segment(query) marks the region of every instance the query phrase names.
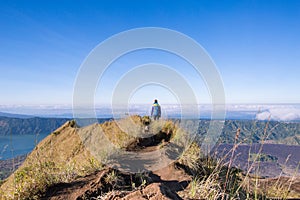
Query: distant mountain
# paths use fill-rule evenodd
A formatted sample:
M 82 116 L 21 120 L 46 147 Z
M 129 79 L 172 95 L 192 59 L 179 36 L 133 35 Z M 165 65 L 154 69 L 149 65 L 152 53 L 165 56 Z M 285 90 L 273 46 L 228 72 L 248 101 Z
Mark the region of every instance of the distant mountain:
M 259 143 L 262 141 L 269 143 L 284 144 L 296 145 L 300 145 L 300 122 L 292 122 L 270 121 L 246 120 L 226 120 L 221 134 L 219 138 L 219 143 L 227 143 L 231 144 L 235 142 L 235 135 L 239 129 L 238 142 L 246 143 L 250 144 L 251 143 Z M 199 124 L 199 128 L 198 130 L 199 134 L 205 136 L 209 128 L 210 120 L 200 120 Z
M 49 134 L 62 125 L 67 121 L 71 119 L 69 118 L 57 118 L 31 117 L 27 116 L 27 118 L 18 118 L 14 117 L 0 116 L 0 135 L 7 135 L 12 134 L 16 135 L 16 134 L 20 135 L 33 134 Z M 87 119 L 89 118 L 80 120 L 80 125 L 84 124 L 88 125 L 94 123 L 94 119 Z M 100 123 L 110 120 L 112 118 L 102 118 L 97 120 Z M 15 115 L 18 116 L 20 115 Z
M 40 118 L 36 117 L 30 118 L 20 118 L 4 117 L 0 117 L 0 135 L 19 134 L 23 135 L 24 134 L 45 134 L 50 133 L 56 129 L 58 127 L 59 127 L 67 121 L 70 119 L 62 118 Z
M 300 144 L 300 122 L 261 121 L 255 120 L 226 120 L 221 134 L 219 140 L 220 143 L 234 143 L 236 133 L 239 128 L 240 132 L 238 141 L 245 143 L 258 143 L 263 140 L 269 143 L 291 144 L 296 145 Z M 48 118 L 32 117 L 25 115 L 18 115 L 3 113 L 7 115 L 2 117 L 0 112 L 0 135 L 19 134 L 46 134 L 50 133 L 70 119 L 71 118 Z M 198 133 L 204 136 L 208 130 L 210 122 L 210 120 L 199 120 Z M 95 120 L 85 119 L 80 122 L 86 125 L 93 124 Z M 112 118 L 103 118 L 97 120 L 101 123 L 111 119 Z M 17 117 L 7 117 L 9 116 L 19 116 Z
M 15 118 L 22 118 L 23 119 L 32 118 L 35 116 L 29 115 L 17 114 L 2 112 L 0 112 L 0 117 L 4 117 Z
M 248 171 L 248 169 L 249 173 L 258 175 L 262 177 L 275 177 L 281 174 L 284 176 L 291 176 L 300 175 L 300 171 L 298 167 L 300 159 L 300 154 L 298 153 L 300 150 L 300 145 L 269 144 L 259 144 L 245 145 L 243 144 L 236 147 L 233 157 L 233 165 L 240 169 L 244 171 Z M 232 154 L 233 145 L 227 144 L 221 144 L 216 146 L 213 152 L 213 155 L 219 158 L 226 158 L 222 161 L 225 163 L 229 163 L 232 156 L 226 156 Z M 252 168 L 249 170 L 249 164 L 252 165 Z

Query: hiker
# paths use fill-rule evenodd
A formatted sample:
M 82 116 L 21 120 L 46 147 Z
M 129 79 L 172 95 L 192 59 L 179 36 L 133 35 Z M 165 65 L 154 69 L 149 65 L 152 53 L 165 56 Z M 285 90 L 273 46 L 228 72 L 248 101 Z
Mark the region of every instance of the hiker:
M 158 101 L 159 100 L 155 99 L 153 105 L 152 104 L 151 117 L 155 118 L 153 119 L 155 120 L 159 120 L 159 119 L 161 116 L 161 109 L 159 103 L 158 105 Z

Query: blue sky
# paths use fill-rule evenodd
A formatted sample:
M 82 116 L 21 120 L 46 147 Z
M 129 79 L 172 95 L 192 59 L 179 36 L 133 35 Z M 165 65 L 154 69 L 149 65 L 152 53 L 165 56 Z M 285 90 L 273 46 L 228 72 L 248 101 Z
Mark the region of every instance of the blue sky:
M 101 42 L 111 36 L 125 30 L 142 27 L 162 27 L 172 29 L 183 33 L 191 37 L 204 47 L 216 64 L 221 75 L 225 90 L 227 103 L 300 103 L 299 80 L 300 68 L 300 1 L 295 0 L 269 1 L 241 1 L 118 1 L 60 1 L 56 0 L 46 1 L 24 1 L 0 1 L 0 72 L 1 96 L 0 103 L 9 105 L 16 104 L 33 105 L 38 104 L 72 104 L 72 97 L 73 87 L 79 67 L 90 51 Z M 161 52 L 149 51 L 143 51 L 120 59 L 108 70 L 100 84 L 95 96 L 96 101 L 100 103 L 107 103 L 115 82 L 128 70 L 135 65 L 150 62 L 159 62 L 168 64 L 184 75 L 193 86 L 200 103 L 209 103 L 209 95 L 201 79 L 194 74 L 183 61 Z M 156 86 L 147 86 L 133 94 L 132 101 L 139 103 L 146 101 L 152 101 L 153 96 L 169 103 L 173 102 L 175 98 L 164 89 Z M 120 65 L 125 67 L 120 71 Z

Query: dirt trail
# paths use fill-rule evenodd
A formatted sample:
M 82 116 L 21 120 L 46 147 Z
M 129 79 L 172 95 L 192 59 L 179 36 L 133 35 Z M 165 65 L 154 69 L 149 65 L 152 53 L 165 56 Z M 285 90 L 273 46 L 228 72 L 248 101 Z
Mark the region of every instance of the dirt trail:
M 188 185 L 192 178 L 182 169 L 175 164 L 174 161 L 177 157 L 178 148 L 169 142 L 171 135 L 161 132 L 148 138 L 140 138 L 134 143 L 128 146 L 125 153 L 121 156 L 118 156 L 117 160 L 112 159 L 105 169 L 85 177 L 80 178 L 73 182 L 69 183 L 61 183 L 48 188 L 43 199 L 59 200 L 60 199 L 89 199 L 99 197 L 104 197 L 100 199 L 104 199 L 182 199 L 178 196 L 177 192 L 184 190 Z M 118 175 L 118 183 L 107 183 L 107 177 L 114 171 Z M 141 172 L 141 170 L 146 168 L 148 170 L 143 173 L 133 173 L 136 172 Z
M 177 168 L 175 164 L 172 164 L 154 172 L 150 172 L 147 176 L 148 185 L 143 187 L 139 186 L 135 188 L 126 189 L 126 185 L 132 184 L 131 181 L 135 182 L 139 182 L 139 181 L 135 174 L 128 174 L 117 171 L 120 181 L 124 183 L 115 188 L 110 184 L 105 182 L 105 177 L 114 170 L 109 168 L 108 168 L 85 177 L 80 178 L 73 182 L 69 183 L 60 183 L 49 188 L 42 199 L 60 200 L 67 199 L 71 200 L 82 199 L 103 196 L 103 199 L 124 199 L 122 200 L 131 199 L 182 199 L 177 194 L 177 192 L 184 190 L 188 185 L 191 179 L 191 177 L 184 172 L 184 170 Z

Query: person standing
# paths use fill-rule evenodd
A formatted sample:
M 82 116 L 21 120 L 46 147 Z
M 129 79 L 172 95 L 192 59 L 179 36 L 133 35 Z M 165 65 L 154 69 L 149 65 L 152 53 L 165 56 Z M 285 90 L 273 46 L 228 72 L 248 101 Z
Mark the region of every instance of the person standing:
M 155 99 L 153 105 L 152 104 L 151 117 L 155 118 L 153 119 L 155 120 L 159 120 L 159 119 L 161 116 L 161 108 L 159 104 L 158 105 L 158 101 L 159 100 Z

